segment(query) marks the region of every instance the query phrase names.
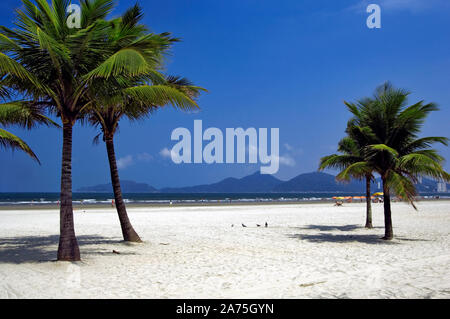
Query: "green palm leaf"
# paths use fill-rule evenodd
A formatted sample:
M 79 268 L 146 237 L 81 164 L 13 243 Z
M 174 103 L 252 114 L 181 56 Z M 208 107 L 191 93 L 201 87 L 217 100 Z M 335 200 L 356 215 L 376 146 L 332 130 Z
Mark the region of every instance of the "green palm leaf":
M 380 151 L 382 152 L 386 152 L 393 156 L 394 157 L 398 157 L 399 155 L 399 153 L 394 149 L 384 144 L 378 144 L 376 145 L 371 145 L 367 146 L 367 150 L 369 151 L 373 151 L 376 153 Z
M 59 125 L 49 118 L 42 114 L 42 111 L 31 103 L 26 101 L 14 101 L 16 102 L 11 102 L 0 104 L 0 124 L 7 126 L 8 125 L 17 125 L 29 129 L 36 127 L 38 125 L 43 125 L 59 127 Z
M 103 78 L 107 79 L 113 76 L 119 76 L 123 75 L 136 76 L 142 75 L 146 73 L 151 70 L 151 69 L 142 53 L 137 50 L 130 48 L 126 48 L 119 51 L 110 57 L 103 63 L 89 73 L 86 77 L 89 80 L 96 78 Z
M 157 106 L 162 106 L 170 104 L 183 110 L 192 110 L 198 108 L 198 104 L 187 95 L 175 88 L 170 86 L 162 85 L 148 85 L 144 86 L 139 86 L 125 89 L 124 93 L 133 99 L 138 101 L 143 104 Z
M 363 161 L 361 162 L 357 162 L 350 165 L 337 175 L 337 180 L 345 181 L 349 181 L 352 178 L 358 178 L 371 174 L 372 170 L 372 168 L 367 162 Z
M 18 137 L 11 133 L 7 132 L 7 131 L 0 128 L 0 147 L 22 150 L 35 160 L 40 164 L 39 160 L 37 157 L 28 145 L 22 140 Z
M 417 210 L 417 208 L 414 203 L 415 196 L 417 196 L 416 188 L 414 184 L 411 180 L 404 176 L 394 171 L 389 171 L 386 178 L 388 187 L 394 191 L 402 200 L 407 201 Z

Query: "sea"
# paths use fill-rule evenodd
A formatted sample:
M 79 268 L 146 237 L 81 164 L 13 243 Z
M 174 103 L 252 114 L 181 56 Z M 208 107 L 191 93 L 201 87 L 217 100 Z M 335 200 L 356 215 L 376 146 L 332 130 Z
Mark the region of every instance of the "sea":
M 356 193 L 123 193 L 124 202 L 134 204 L 150 205 L 165 204 L 173 204 L 214 203 L 278 202 L 307 202 L 332 200 L 333 197 L 346 196 L 364 196 L 364 194 Z M 29 205 L 57 205 L 59 202 L 60 193 L 0 193 L 0 206 Z M 111 204 L 114 195 L 110 193 L 73 193 L 73 205 L 92 205 Z M 450 193 L 424 193 L 419 196 L 424 199 L 440 198 L 443 199 L 450 198 Z

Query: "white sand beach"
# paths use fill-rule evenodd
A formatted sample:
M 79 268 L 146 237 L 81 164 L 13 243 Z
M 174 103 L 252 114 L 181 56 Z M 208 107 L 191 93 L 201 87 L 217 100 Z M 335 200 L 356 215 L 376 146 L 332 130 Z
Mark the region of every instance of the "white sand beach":
M 419 202 L 419 212 L 403 203 L 393 203 L 393 222 L 396 239 L 389 243 L 379 239 L 383 234 L 383 204 L 374 204 L 374 230 L 363 229 L 365 214 L 364 204 L 347 204 L 340 208 L 325 204 L 198 207 L 137 208 L 129 209 L 131 221 L 145 243 L 141 244 L 126 244 L 122 242 L 118 219 L 113 209 L 96 209 L 75 212 L 75 223 L 83 261 L 75 264 L 55 262 L 58 239 L 59 213 L 55 210 L 0 211 L 0 298 L 331 298 L 450 298 L 450 201 Z M 267 220 L 269 228 L 258 228 L 256 224 L 264 224 Z M 242 222 L 249 226 L 243 229 Z

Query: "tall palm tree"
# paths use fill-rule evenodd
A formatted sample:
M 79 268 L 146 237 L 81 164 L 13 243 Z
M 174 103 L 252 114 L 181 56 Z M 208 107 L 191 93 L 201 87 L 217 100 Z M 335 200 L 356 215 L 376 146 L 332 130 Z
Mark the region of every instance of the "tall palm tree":
M 383 183 L 384 201 L 385 233 L 384 240 L 391 240 L 393 236 L 393 231 L 391 213 L 391 193 L 395 193 L 399 197 L 408 202 L 415 208 L 414 201 L 416 194 L 415 185 L 422 176 L 430 177 L 438 180 L 449 181 L 450 176 L 443 168 L 444 159 L 435 149 L 430 148 L 435 142 L 448 146 L 448 139 L 444 137 L 418 137 L 425 120 L 430 113 L 439 109 L 434 103 L 425 104 L 423 100 L 407 107 L 407 98 L 410 93 L 404 90 L 394 88 L 389 82 L 377 88 L 371 104 L 346 104 L 353 114 L 352 123 L 359 128 L 361 135 L 367 139 L 368 146 L 364 150 L 364 161 L 353 164 L 342 173 L 342 178 L 356 170 L 363 170 L 368 167 L 372 167 L 381 177 Z
M 38 125 L 55 126 L 59 126 L 49 118 L 42 114 L 40 109 L 36 108 L 24 101 L 17 101 L 15 102 L 7 102 L 0 105 L 0 123 L 4 126 L 18 126 L 27 129 L 31 129 Z M 29 155 L 33 159 L 40 163 L 39 159 L 29 146 L 21 139 L 15 135 L 1 128 L 0 129 L 0 146 L 5 148 L 16 149 L 23 151 Z
M 122 195 L 114 145 L 114 137 L 118 130 L 120 120 L 126 118 L 133 121 L 143 119 L 160 107 L 170 104 L 183 110 L 187 110 L 197 108 L 197 103 L 193 100 L 199 93 L 203 89 L 192 85 L 190 82 L 184 79 L 170 77 L 163 83 L 142 83 L 139 86 L 136 81 L 133 86 L 123 88 L 113 87 L 106 81 L 102 83 L 103 89 L 96 89 L 91 100 L 95 101 L 89 109 L 90 115 L 89 120 L 92 125 L 101 127 L 101 133 L 95 139 L 97 142 L 101 134 L 106 146 L 110 168 L 110 172 L 116 206 L 122 230 L 123 237 L 125 241 L 140 242 L 140 238 L 130 223 Z
M 122 194 L 116 160 L 114 144 L 114 136 L 117 132 L 120 120 L 126 118 L 133 120 L 143 119 L 153 111 L 167 104 L 171 104 L 182 109 L 190 109 L 199 107 L 193 99 L 198 96 L 202 88 L 194 86 L 187 80 L 174 77 L 165 77 L 160 72 L 163 66 L 163 58 L 167 53 L 170 47 L 164 42 L 154 42 L 153 47 L 153 59 L 148 73 L 143 73 L 138 76 L 128 76 L 104 77 L 98 78 L 89 91 L 90 106 L 85 110 L 90 123 L 95 126 L 100 126 L 102 133 L 97 136 L 95 140 L 102 135 L 106 146 L 115 201 L 124 240 L 132 242 L 141 242 L 140 238 L 134 229 L 128 217 Z M 140 22 L 143 15 L 140 7 L 136 5 L 125 12 L 122 17 L 112 21 L 111 43 L 115 45 L 122 45 L 126 43 L 133 43 L 146 35 L 147 29 Z M 172 43 L 177 39 L 171 39 Z
M 48 106 L 61 118 L 63 126 L 60 214 L 60 237 L 58 251 L 58 261 L 76 261 L 81 259 L 74 228 L 72 200 L 72 135 L 74 125 L 91 102 L 87 97 L 90 86 L 99 79 L 142 75 L 151 73 L 154 64 L 155 50 L 169 46 L 173 41 L 169 34 L 156 34 L 148 33 L 132 42 L 126 41 L 117 41 L 111 36 L 115 31 L 116 23 L 106 20 L 114 5 L 114 0 L 81 0 L 81 28 L 72 28 L 66 23 L 69 16 L 67 12 L 69 0 L 53 0 L 51 5 L 45 0 L 22 0 L 23 8 L 16 10 L 15 29 L 10 29 L 0 25 L 0 72 L 7 86 L 26 97 L 37 106 L 41 104 Z
M 347 130 L 348 136 L 343 138 L 338 145 L 338 151 L 342 154 L 334 154 L 321 158 L 320 162 L 319 171 L 328 168 L 341 170 L 341 173 L 337 175 L 337 179 L 343 181 L 348 180 L 350 176 L 353 178 L 361 180 L 365 180 L 366 194 L 366 220 L 365 227 L 369 229 L 373 228 L 372 217 L 371 192 L 371 183 L 374 179 L 373 174 L 373 169 L 367 165 L 364 169 L 354 170 L 347 173 L 343 173 L 354 164 L 366 161 L 364 158 L 363 148 L 365 147 L 364 140 L 358 139 L 351 133 L 355 131 L 350 122 Z

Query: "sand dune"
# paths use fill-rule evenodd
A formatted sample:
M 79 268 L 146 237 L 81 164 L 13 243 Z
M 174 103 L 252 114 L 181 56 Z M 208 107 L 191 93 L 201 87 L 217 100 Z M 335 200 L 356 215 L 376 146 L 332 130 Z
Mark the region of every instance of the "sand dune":
M 396 239 L 391 242 L 379 240 L 384 231 L 382 205 L 374 205 L 374 230 L 363 229 L 365 209 L 363 204 L 351 204 L 338 208 L 330 204 L 211 207 L 134 208 L 129 210 L 130 217 L 137 231 L 146 242 L 142 244 L 126 244 L 122 242 L 118 219 L 114 210 L 92 210 L 75 213 L 76 228 L 83 259 L 79 264 L 54 262 L 58 242 L 59 216 L 58 211 L 0 211 L 0 298 L 318 298 L 450 298 L 450 202 L 420 202 L 418 213 L 404 203 L 393 204 L 393 220 Z M 268 221 L 269 228 L 255 227 Z M 113 249 L 121 254 L 112 254 Z M 243 229 L 242 222 L 249 227 Z

